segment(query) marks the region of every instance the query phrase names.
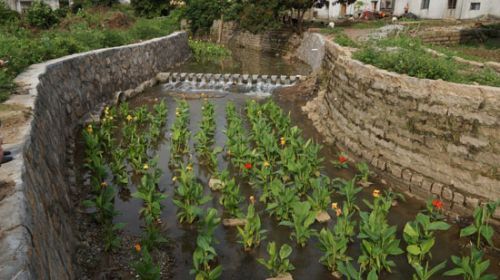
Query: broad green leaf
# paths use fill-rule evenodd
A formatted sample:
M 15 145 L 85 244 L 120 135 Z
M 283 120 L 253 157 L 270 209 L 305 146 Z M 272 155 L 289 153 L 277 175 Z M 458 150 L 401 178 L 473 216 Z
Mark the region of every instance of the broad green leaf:
M 462 229 L 460 232 L 460 237 L 468 236 L 474 234 L 477 230 L 475 226 L 473 225 L 471 225 L 467 227 Z
M 408 245 L 406 249 L 410 254 L 415 255 L 420 255 L 422 251 L 421 250 L 419 247 L 420 246 L 414 245 Z

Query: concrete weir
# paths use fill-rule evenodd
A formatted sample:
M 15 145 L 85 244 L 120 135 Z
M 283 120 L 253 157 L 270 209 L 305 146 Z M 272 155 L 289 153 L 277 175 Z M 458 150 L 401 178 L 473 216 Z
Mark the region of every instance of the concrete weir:
M 280 85 L 291 85 L 300 80 L 305 79 L 305 76 L 297 75 L 274 75 L 242 74 L 223 74 L 201 73 L 188 73 L 168 72 L 157 74 L 158 81 L 164 83 L 189 82 L 193 82 L 211 84 L 215 84 L 219 83 L 223 84 L 244 85 L 255 85 L 259 84 Z

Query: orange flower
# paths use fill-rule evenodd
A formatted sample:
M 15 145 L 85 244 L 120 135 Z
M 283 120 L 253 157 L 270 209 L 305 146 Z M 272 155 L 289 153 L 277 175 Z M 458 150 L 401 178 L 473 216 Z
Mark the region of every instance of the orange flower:
M 138 251 L 138 253 L 141 252 L 141 245 L 138 243 L 137 242 L 134 246 L 134 247 L 137 253 Z
M 380 190 L 376 189 L 374 189 L 372 193 L 373 197 L 378 198 L 380 195 Z
M 341 215 L 342 214 L 342 210 L 339 208 L 337 208 L 336 211 L 336 215 L 337 217 Z
M 442 201 L 438 199 L 434 199 L 432 202 L 432 205 L 437 209 L 442 209 L 443 205 L 443 202 Z

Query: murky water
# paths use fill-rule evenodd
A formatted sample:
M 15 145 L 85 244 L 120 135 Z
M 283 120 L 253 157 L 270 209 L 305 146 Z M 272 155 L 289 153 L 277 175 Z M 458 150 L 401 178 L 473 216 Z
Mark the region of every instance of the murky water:
M 223 268 L 222 279 L 266 279 L 268 274 L 264 267 L 257 262 L 256 258 L 267 257 L 266 246 L 268 241 L 275 241 L 279 244 L 288 243 L 293 247 L 291 262 L 297 267 L 292 273 L 294 279 L 334 279 L 329 272 L 319 261 L 322 254 L 318 248 L 317 238 L 311 238 L 305 248 L 298 248 L 290 238 L 291 229 L 281 226 L 264 211 L 265 205 L 257 202 L 257 209 L 261 215 L 263 229 L 268 230 L 267 239 L 257 248 L 250 252 L 245 252 L 238 240 L 236 228 L 228 228 L 220 225 L 214 235 L 219 242 L 215 246 L 218 256 L 218 262 Z M 168 119 L 165 131 L 165 139 L 158 145 L 156 153 L 159 157 L 158 167 L 163 171 L 159 186 L 168 196 L 164 203 L 162 218 L 166 235 L 173 250 L 172 254 L 175 258 L 175 264 L 172 271 L 175 279 L 193 279 L 189 272 L 192 267 L 192 254 L 194 250 L 197 233 L 196 226 L 178 224 L 176 217 L 176 208 L 172 201 L 175 186 L 172 180 L 172 172 L 168 166 L 170 154 L 169 132 L 175 118 L 176 102 L 174 96 L 177 92 L 160 85 L 129 101 L 132 107 L 155 103 L 155 99 L 165 100 L 168 105 Z M 264 100 L 264 98 L 249 95 L 219 91 L 212 93 L 214 97 L 209 99 L 216 105 L 216 146 L 223 147 L 226 141 L 224 131 L 226 124 L 225 108 L 228 101 L 234 102 L 239 111 L 243 109 L 245 102 L 250 98 Z M 123 192 L 116 201 L 116 209 L 122 213 L 114 222 L 126 222 L 125 233 L 133 235 L 140 235 L 142 223 L 138 213 L 142 203 L 138 200 L 131 198 L 127 192 Z M 458 240 L 458 226 L 453 226 L 449 231 L 437 233 L 436 245 L 432 252 L 434 265 L 454 254 L 468 253 L 468 249 L 463 249 L 465 239 Z M 388 219 L 391 225 L 396 225 L 398 229 L 398 238 L 402 238 L 402 230 L 405 223 L 410 220 L 424 207 L 422 202 L 408 197 L 406 201 L 391 209 Z M 321 143 L 322 138 L 299 109 L 301 104 L 278 100 L 278 104 L 286 111 L 291 113 L 292 121 L 302 129 L 305 138 L 312 138 Z M 324 147 L 321 152 L 325 164 L 324 173 L 332 178 L 338 177 L 346 179 L 352 178 L 356 172 L 352 169 L 337 169 L 329 162 L 337 158 L 338 151 L 331 147 Z M 215 207 L 221 214 L 223 209 L 218 203 L 219 193 L 210 191 L 208 184 L 209 175 L 203 167 L 199 165 L 196 157 L 193 153 L 194 170 L 198 179 L 205 187 L 205 193 L 211 195 L 213 199 L 203 207 Z M 405 254 L 392 258 L 397 264 L 392 273 L 383 273 L 379 279 L 411 279 L 413 270 L 407 263 Z M 192 136 L 199 130 L 203 99 L 187 99 L 190 106 L 190 126 Z M 284 71 L 288 74 L 295 74 L 293 65 L 281 61 L 273 65 L 262 63 L 247 72 L 272 74 L 272 71 Z M 196 67 L 195 63 L 185 65 L 182 71 L 191 72 L 236 72 L 245 66 L 234 63 L 227 68 L 215 66 Z M 391 181 L 384 187 L 378 179 L 374 180 L 373 187 L 364 189 L 358 196 L 357 203 L 366 211 L 361 199 L 370 199 L 373 188 L 390 187 Z M 490 272 L 500 274 L 500 255 L 488 256 L 491 260 Z M 361 252 L 359 243 L 351 244 L 348 253 L 355 261 Z M 246 197 L 257 193 L 250 186 L 240 183 L 242 194 Z M 219 170 L 228 168 L 228 162 L 219 154 Z M 340 202 L 344 199 L 335 193 L 332 200 Z M 135 192 L 135 184 L 130 184 L 130 193 Z M 313 228 L 319 230 L 324 226 L 316 223 Z M 335 222 L 334 218 L 326 225 L 331 228 Z M 438 276 L 434 279 L 453 279 L 455 278 Z M 190 141 L 191 152 L 194 150 L 192 137 Z M 330 216 L 335 217 L 334 213 L 330 212 Z M 450 269 L 451 261 L 447 261 Z M 401 247 L 407 246 L 402 242 Z M 198 94 L 188 92 L 184 94 Z M 241 207 L 246 210 L 246 205 Z

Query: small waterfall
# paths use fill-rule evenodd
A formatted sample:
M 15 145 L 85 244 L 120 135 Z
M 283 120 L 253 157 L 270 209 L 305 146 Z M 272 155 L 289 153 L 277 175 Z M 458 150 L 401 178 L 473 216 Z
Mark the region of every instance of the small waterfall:
M 281 87 L 291 86 L 300 80 L 304 80 L 305 76 L 297 75 L 292 76 L 280 75 L 264 75 L 232 74 L 191 73 L 172 73 L 168 72 L 158 74 L 157 78 L 162 83 L 165 89 L 186 92 L 192 92 L 215 91 L 241 93 L 250 95 L 265 96 L 271 95 L 274 90 Z

